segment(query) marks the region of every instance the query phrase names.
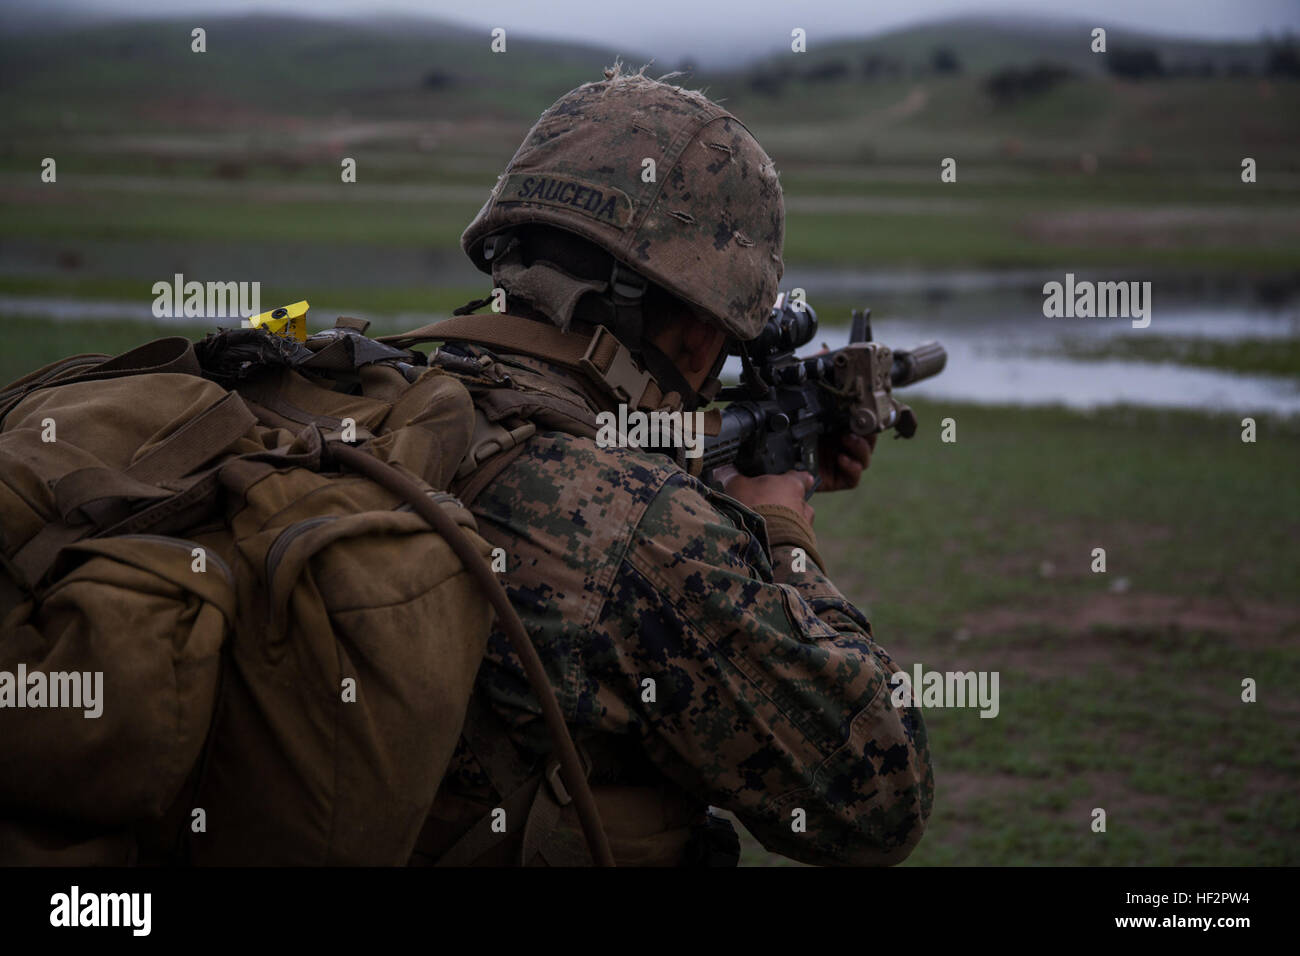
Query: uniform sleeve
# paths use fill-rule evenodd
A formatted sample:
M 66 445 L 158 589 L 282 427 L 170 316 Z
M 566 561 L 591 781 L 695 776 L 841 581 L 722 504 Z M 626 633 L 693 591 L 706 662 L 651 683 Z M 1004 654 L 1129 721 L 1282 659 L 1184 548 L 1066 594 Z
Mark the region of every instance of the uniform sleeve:
M 897 669 L 873 640 L 868 623 L 835 589 L 812 560 L 803 572 L 781 571 L 784 581 L 775 579 L 762 524 L 749 510 L 681 474 L 664 485 L 638 524 L 587 652 L 593 697 L 617 709 L 638 700 L 629 724 L 639 725 L 647 755 L 675 782 L 716 806 L 733 811 L 767 848 L 808 864 L 893 864 L 905 858 L 920 838 L 930 808 L 933 785 L 924 724 L 918 711 L 893 706 L 887 675 Z M 601 634 L 636 633 L 635 641 L 604 641 Z M 777 547 L 782 566 L 789 567 L 789 547 Z

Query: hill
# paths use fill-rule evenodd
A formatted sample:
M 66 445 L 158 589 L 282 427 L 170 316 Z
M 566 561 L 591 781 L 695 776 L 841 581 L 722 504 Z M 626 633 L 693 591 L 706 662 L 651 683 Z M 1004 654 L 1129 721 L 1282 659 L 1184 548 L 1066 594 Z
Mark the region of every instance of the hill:
M 786 253 L 792 262 L 980 265 L 1128 262 L 1136 250 L 1157 264 L 1294 271 L 1300 239 L 1300 82 L 1287 73 L 1286 50 L 1261 43 L 1221 43 L 1110 32 L 1106 56 L 1090 52 L 1090 26 L 1053 20 L 945 20 L 873 37 L 810 41 L 809 53 L 766 57 L 736 70 L 698 72 L 681 81 L 720 99 L 748 125 L 778 163 L 791 214 Z M 7 134 L 0 146 L 0 236 L 13 243 L 78 243 L 58 251 L 58 262 L 98 262 L 123 242 L 319 243 L 448 246 L 454 242 L 535 117 L 564 91 L 596 77 L 618 57 L 635 67 L 646 59 L 637 49 L 561 44 L 510 33 L 506 54 L 491 53 L 489 33 L 422 19 L 328 20 L 280 16 L 205 18 L 207 52 L 191 52 L 192 19 L 149 20 L 0 34 L 0 108 Z M 44 157 L 57 157 L 60 189 L 43 186 L 36 173 Z M 340 189 L 340 162 L 357 159 L 358 182 Z M 1241 183 L 1241 160 L 1249 155 L 1259 166 L 1258 183 Z M 940 183 L 940 162 L 957 160 L 957 182 Z
M 0 109 L 10 133 L 7 154 L 52 149 L 172 156 L 291 156 L 309 163 L 322 146 L 361 142 L 417 153 L 459 137 L 467 154 L 508 157 L 522 129 L 562 92 L 592 78 L 617 57 L 634 66 L 647 60 L 634 49 L 561 44 L 510 35 L 507 54 L 492 54 L 487 33 L 432 20 L 392 18 L 361 22 L 274 16 L 204 18 L 208 52 L 190 52 L 193 19 L 153 20 L 0 35 Z M 765 58 L 739 70 L 696 74 L 684 81 L 722 99 L 755 130 L 785 169 L 799 164 L 933 162 L 937 153 L 982 163 L 1078 161 L 1086 153 L 1120 165 L 1221 166 L 1247 149 L 1272 151 L 1276 164 L 1300 170 L 1300 83 L 1263 76 L 1269 52 L 1263 44 L 1219 43 L 1111 32 L 1109 55 L 1091 53 L 1089 26 L 1052 20 L 950 19 L 878 36 L 823 42 L 811 37 L 809 53 Z M 1137 82 L 1107 72 L 1115 55 L 1151 51 L 1165 74 Z M 1034 64 L 1050 65 L 1050 74 L 1025 73 Z

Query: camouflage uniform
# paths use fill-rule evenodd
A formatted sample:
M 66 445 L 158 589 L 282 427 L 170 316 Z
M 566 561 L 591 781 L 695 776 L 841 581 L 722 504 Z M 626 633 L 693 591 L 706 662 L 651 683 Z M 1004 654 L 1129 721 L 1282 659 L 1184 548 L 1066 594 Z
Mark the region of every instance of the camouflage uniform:
M 709 832 L 706 805 L 732 810 L 769 849 L 812 864 L 880 864 L 901 861 L 918 842 L 931 808 L 933 784 L 925 727 L 918 710 L 892 706 L 888 678 L 897 668 L 872 638 L 869 623 L 825 576 L 812 530 L 798 513 L 772 505 L 752 510 L 704 485 L 662 452 L 598 447 L 591 438 L 542 427 L 471 504 L 481 534 L 507 557 L 502 582 L 533 639 L 575 738 L 590 759 L 593 786 L 618 862 L 675 862 L 701 858 L 683 832 Z M 636 356 L 642 323 L 619 270 L 624 267 L 666 290 L 738 340 L 758 335 L 781 276 L 784 216 L 775 166 L 736 118 L 698 94 L 614 72 L 563 97 L 535 125 L 461 242 L 473 261 L 539 318 L 568 330 L 580 298 L 607 295 L 616 334 Z M 569 807 L 539 813 L 553 786 L 520 781 L 545 767 L 551 747 L 537 701 L 502 631 L 491 637 L 469 720 L 416 855 L 418 861 L 576 862 L 584 852 Z M 543 351 L 529 351 L 527 329 L 515 349 L 458 343 L 439 354 L 482 359 L 489 376 L 591 412 L 617 409 L 617 400 Z M 608 282 L 541 262 L 498 238 L 535 224 L 557 227 L 608 252 L 616 264 Z M 673 394 L 634 385 L 623 388 L 629 406 L 670 407 Z M 487 833 L 483 815 L 506 806 L 505 835 Z M 456 855 L 474 840 L 460 835 L 478 819 L 476 852 Z M 639 802 L 628 795 L 648 788 L 660 798 Z M 657 176 L 647 179 L 645 158 L 657 159 Z M 648 835 L 659 841 L 652 851 L 637 838 Z M 542 829 L 569 836 L 534 839 Z
M 763 508 L 768 520 L 690 476 L 664 454 L 643 450 L 599 447 L 589 439 L 551 431 L 537 435 L 476 500 L 472 508 L 483 536 L 507 555 L 503 583 L 537 647 L 575 738 L 601 753 L 592 782 L 645 784 L 660 775 L 697 801 L 732 811 L 771 850 L 813 864 L 877 864 L 899 862 L 917 844 L 931 808 L 933 782 L 925 727 L 919 710 L 893 708 L 887 676 L 898 669 L 872 637 L 869 624 L 811 558 L 796 572 L 793 547 L 816 556 L 815 538 L 800 516 L 781 508 Z M 492 634 L 477 693 L 506 725 L 510 739 L 529 762 L 541 761 L 551 748 L 535 697 L 502 631 Z M 448 771 L 435 813 L 454 818 L 449 802 L 481 814 L 500 801 L 482 768 L 463 740 Z M 592 405 L 577 381 L 537 360 L 510 356 L 505 367 L 541 369 Z M 806 811 L 806 833 L 792 829 L 797 809 Z M 654 680 L 654 702 L 643 702 L 646 679 Z

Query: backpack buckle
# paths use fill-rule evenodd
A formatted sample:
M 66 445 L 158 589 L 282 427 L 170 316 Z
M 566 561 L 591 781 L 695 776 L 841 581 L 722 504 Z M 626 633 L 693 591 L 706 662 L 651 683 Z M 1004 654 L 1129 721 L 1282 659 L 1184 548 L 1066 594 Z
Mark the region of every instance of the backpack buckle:
M 469 449 L 458 467 L 456 474 L 457 479 L 465 479 L 492 457 L 518 445 L 536 433 L 536 426 L 531 422 L 526 421 L 512 429 L 489 420 L 484 412 L 476 406 L 474 426 Z
M 631 404 L 640 400 L 652 378 L 649 373 L 638 368 L 629 350 L 604 326 L 598 326 L 579 362 L 580 367 L 592 378 L 605 384 L 615 397 L 626 403 Z M 599 363 L 601 353 L 609 350 L 611 342 L 614 347 L 603 369 Z
M 554 759 L 548 765 L 544 775 L 545 782 L 549 787 L 557 804 L 562 807 L 569 805 L 572 801 L 572 796 L 564 785 L 561 774 L 561 765 L 559 759 Z M 593 766 L 592 761 L 584 746 L 576 745 L 578 754 L 583 766 L 584 777 L 589 777 Z

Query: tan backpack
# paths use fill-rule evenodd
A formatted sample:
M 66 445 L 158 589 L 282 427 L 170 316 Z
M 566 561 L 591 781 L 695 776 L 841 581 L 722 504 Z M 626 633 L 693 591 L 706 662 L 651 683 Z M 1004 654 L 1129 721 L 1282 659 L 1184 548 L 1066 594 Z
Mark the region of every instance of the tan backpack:
M 181 338 L 161 339 L 117 358 L 78 356 L 37 371 L 0 394 L 0 863 L 401 864 L 407 862 L 457 740 L 495 611 L 533 681 L 597 861 L 610 860 L 580 764 L 535 651 L 484 558 L 489 550 L 464 505 L 445 492 L 474 438 L 475 416 L 469 393 L 454 377 L 420 365 L 424 357 L 368 340 L 350 319 L 302 345 L 254 330 L 221 333 L 196 346 Z

